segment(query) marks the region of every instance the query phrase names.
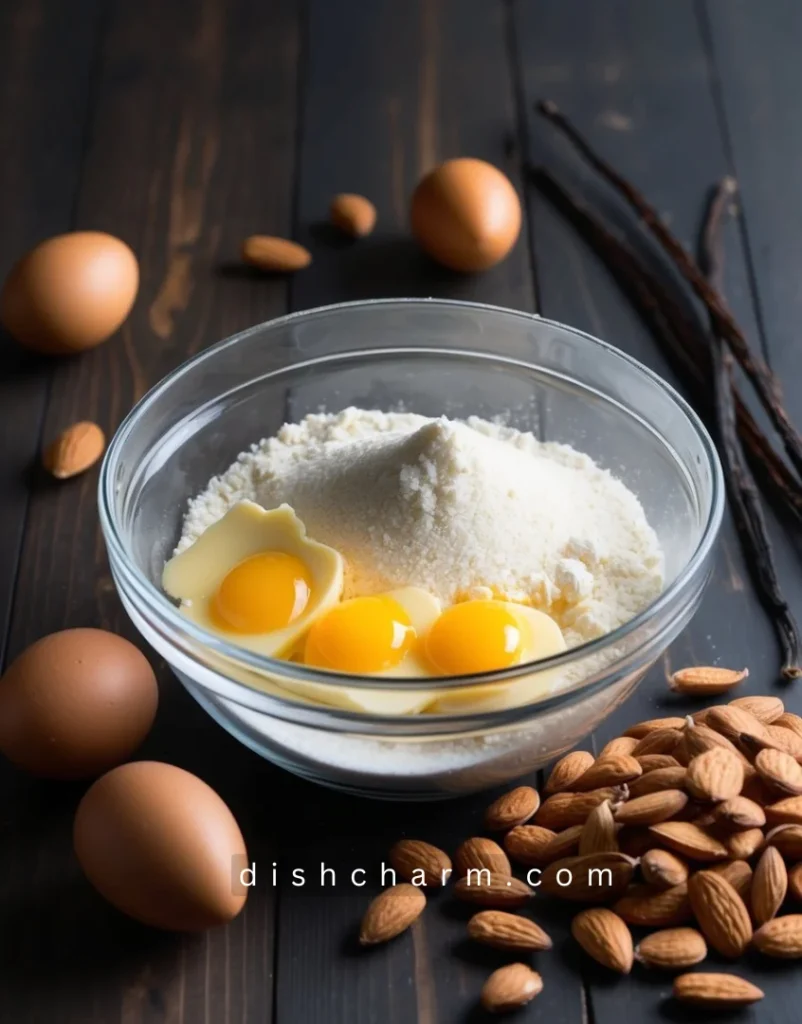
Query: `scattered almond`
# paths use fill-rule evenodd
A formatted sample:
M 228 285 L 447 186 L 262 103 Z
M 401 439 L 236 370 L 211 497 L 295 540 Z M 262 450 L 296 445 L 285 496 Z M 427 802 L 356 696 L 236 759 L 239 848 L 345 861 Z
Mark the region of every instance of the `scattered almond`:
M 802 768 L 791 755 L 780 750 L 767 747 L 759 751 L 755 758 L 755 767 L 761 778 L 787 793 L 793 795 L 802 795 Z M 792 735 L 788 730 L 783 730 Z
M 547 864 L 576 852 L 584 825 L 574 825 L 555 833 L 553 838 L 544 848 L 542 852 L 542 863 Z
M 471 869 L 465 878 L 458 879 L 454 887 L 454 895 L 461 900 L 491 908 L 504 909 L 515 908 L 525 905 L 533 895 L 533 891 L 527 884 L 512 876 L 494 875 L 486 870 Z
M 751 713 L 733 705 L 723 705 L 712 708 L 706 717 L 706 725 L 730 739 L 738 742 L 745 737 L 760 742 L 768 742 L 769 734 L 765 725 Z
M 566 858 L 553 862 L 544 869 L 540 877 L 540 892 L 571 901 L 597 903 L 609 901 L 624 893 L 634 874 L 636 860 L 621 853 L 609 852 Z
M 452 866 L 451 861 L 447 854 L 435 846 L 419 840 L 402 839 L 391 848 L 388 858 L 393 868 L 405 881 L 419 883 L 424 880 L 426 886 L 436 887 L 444 885 L 448 880 Z
M 504 846 L 508 855 L 519 864 L 526 866 L 535 866 L 546 862 L 544 854 L 550 843 L 557 834 L 552 830 L 535 825 L 521 825 L 514 828 L 504 836 Z M 583 826 L 575 826 L 578 830 L 577 840 Z
M 407 883 L 401 883 L 383 891 L 370 903 L 362 922 L 359 939 L 361 945 L 372 945 L 388 941 L 406 930 L 422 913 L 426 904 L 426 897 L 420 889 Z
M 646 883 L 658 889 L 667 889 L 686 882 L 689 874 L 687 865 L 672 853 L 659 849 L 651 849 L 642 856 L 640 864 L 641 873 Z
M 787 712 L 783 712 L 779 717 L 772 722 L 773 726 L 789 729 L 802 739 L 802 719 L 799 715 Z
M 74 424 L 63 431 L 45 451 L 43 461 L 46 470 L 57 479 L 68 479 L 84 472 L 100 459 L 105 449 L 105 435 L 97 424 L 87 421 L 83 421 Z
M 623 974 L 628 974 L 632 968 L 633 958 L 633 943 L 631 934 L 627 925 L 617 914 L 606 908 L 593 908 L 581 912 L 572 921 L 571 930 L 573 937 L 591 957 L 604 966 Z
M 354 237 L 364 237 L 370 234 L 374 229 L 377 217 L 376 208 L 370 200 L 358 194 L 342 193 L 334 197 L 330 206 L 330 218 L 332 223 L 341 230 Z
M 783 856 L 793 860 L 802 858 L 802 825 L 792 824 L 775 826 L 765 837 L 766 845 L 775 846 Z
M 685 719 L 677 716 L 672 716 L 643 721 L 627 728 L 623 735 L 627 737 L 632 737 L 639 740 L 650 733 L 667 729 L 672 729 L 681 730 L 685 724 Z
M 679 976 L 674 980 L 673 996 L 682 1002 L 714 1008 L 732 1008 L 748 1005 L 765 997 L 763 991 L 748 981 L 735 975 L 720 973 L 703 973 L 697 972 Z
M 528 786 L 520 786 L 501 796 L 488 807 L 485 813 L 484 821 L 485 827 L 492 831 L 502 831 L 526 823 L 537 811 L 540 805 L 540 798 L 536 790 Z
M 669 889 L 655 890 L 648 886 L 634 886 L 613 905 L 613 909 L 630 925 L 645 927 L 663 927 L 680 925 L 690 920 L 692 916 L 687 883 L 683 883 Z
M 785 898 L 788 886 L 788 873 L 782 857 L 775 847 L 767 847 L 761 856 L 754 871 L 751 890 L 751 907 L 753 920 L 758 927 L 775 917 Z
M 717 695 L 728 691 L 748 677 L 748 669 L 736 670 L 718 667 L 710 667 L 701 666 L 682 669 L 673 673 L 669 681 L 670 687 L 675 691 L 686 695 L 704 697 Z
M 652 825 L 666 821 L 684 808 L 688 801 L 688 795 L 680 790 L 666 789 L 644 795 L 628 801 L 619 806 L 615 812 L 615 820 L 621 824 L 630 825 Z
M 639 777 L 642 773 L 642 768 L 638 761 L 630 755 L 624 755 L 618 754 L 596 760 L 581 777 L 574 781 L 572 788 L 574 792 L 587 792 L 603 787 L 621 785 Z
M 571 790 L 574 784 L 591 766 L 596 760 L 589 751 L 571 751 L 557 762 L 551 772 L 544 788 L 544 792 L 548 795 Z
M 702 870 L 691 876 L 688 883 L 688 893 L 692 910 L 701 929 L 711 946 L 724 956 L 735 958 L 742 955 L 752 938 L 752 924 L 745 904 L 733 886 L 720 874 Z
M 690 720 L 682 734 L 682 739 L 675 750 L 674 755 L 679 762 L 687 765 L 693 758 L 714 748 L 723 748 L 729 751 L 745 763 L 749 763 L 740 750 L 736 747 L 732 741 L 704 723 L 697 723 Z
M 738 795 L 723 801 L 717 805 L 713 813 L 713 817 L 717 823 L 729 829 L 741 830 L 755 828 L 762 828 L 766 822 L 766 814 L 760 804 L 741 795 Z
M 687 769 L 679 765 L 671 767 L 661 767 L 648 771 L 629 785 L 631 799 L 666 790 L 678 790 L 683 788 Z
M 735 832 L 725 837 L 725 843 L 730 858 L 737 860 L 747 860 L 764 845 L 764 835 L 762 829 L 754 828 Z
M 726 859 L 728 855 L 728 851 L 724 844 L 702 828 L 689 822 L 678 822 L 667 821 L 649 827 L 650 831 L 662 844 L 692 860 L 705 862 Z
M 766 820 L 772 825 L 783 824 L 797 824 L 802 825 L 802 796 L 792 796 L 772 803 L 765 807 Z
M 629 736 L 620 736 L 612 739 L 603 747 L 599 755 L 600 759 L 609 755 L 625 754 L 629 755 L 637 745 L 639 739 Z
M 593 809 L 588 816 L 581 832 L 578 847 L 579 855 L 607 852 L 618 852 L 618 846 L 616 837 L 617 828 L 613 815 L 611 801 L 605 801 Z
M 603 787 L 603 788 L 583 793 L 556 793 L 546 799 L 536 813 L 535 823 L 559 832 L 573 825 L 583 824 L 591 810 L 600 803 L 610 799 L 617 800 L 623 795 L 613 787 Z
M 474 940 L 499 949 L 542 951 L 552 949 L 552 941 L 542 928 L 533 921 L 521 916 L 498 910 L 486 910 L 475 914 L 468 923 L 468 934 Z
M 638 743 L 631 753 L 634 758 L 648 754 L 672 754 L 682 738 L 682 732 L 677 728 L 664 728 L 647 733 Z
M 792 914 L 774 918 L 762 925 L 755 933 L 753 940 L 754 947 L 764 954 L 773 957 L 785 959 L 793 959 L 802 958 L 802 914 Z
M 798 761 L 802 762 L 802 738 L 797 735 L 794 731 L 782 726 L 770 724 L 766 726 L 769 735 L 769 739 L 766 745 L 785 752 Z
M 681 767 L 678 760 L 672 755 L 666 754 L 647 754 L 640 756 L 636 759 L 640 765 L 644 774 L 660 769 Z
M 513 963 L 499 968 L 490 975 L 481 991 L 481 1003 L 484 1009 L 492 1014 L 508 1012 L 527 1004 L 543 990 L 543 982 L 541 976 L 523 963 Z
M 657 931 L 645 937 L 634 950 L 634 958 L 648 967 L 655 967 L 665 969 L 680 969 L 692 966 L 704 960 L 707 955 L 707 946 L 703 936 L 694 928 L 683 927 Z
M 705 869 L 721 875 L 732 885 L 741 897 L 745 904 L 750 903 L 750 897 L 753 872 L 749 864 L 743 860 L 732 860 L 721 863 L 710 865 Z
M 312 257 L 308 250 L 296 242 L 274 236 L 254 235 L 245 239 L 242 245 L 242 259 L 248 264 L 266 272 L 293 272 L 303 269 L 311 263 Z
M 744 781 L 744 773 L 742 761 L 725 749 L 715 748 L 693 758 L 688 765 L 685 786 L 691 794 L 701 800 L 720 801 L 739 795 Z
M 729 702 L 731 706 L 739 708 L 748 712 L 767 725 L 779 719 L 784 713 L 784 705 L 780 698 L 768 695 L 757 695 L 738 698 Z
M 454 858 L 454 864 L 457 876 L 465 877 L 470 869 L 487 869 L 493 874 L 507 876 L 512 876 L 512 870 L 509 859 L 503 849 L 492 840 L 482 837 L 476 837 L 465 840 L 456 851 Z

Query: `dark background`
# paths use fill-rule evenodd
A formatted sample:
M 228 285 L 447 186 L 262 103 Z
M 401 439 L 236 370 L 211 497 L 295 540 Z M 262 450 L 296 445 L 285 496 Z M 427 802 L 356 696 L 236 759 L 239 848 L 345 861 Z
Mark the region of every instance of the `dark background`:
M 40 238 L 74 228 L 107 230 L 125 239 L 141 258 L 142 286 L 132 315 L 114 340 L 75 361 L 36 361 L 0 340 L 0 634 L 8 658 L 44 633 L 68 626 L 97 625 L 132 635 L 109 578 L 95 507 L 96 471 L 56 487 L 35 470 L 41 443 L 78 418 L 96 420 L 110 433 L 143 391 L 193 353 L 241 328 L 295 309 L 368 295 L 442 295 L 535 310 L 611 341 L 673 380 L 667 364 L 600 264 L 521 179 L 524 160 L 548 161 L 590 186 L 560 140 L 531 110 L 535 98 L 552 96 L 657 205 L 684 243 L 692 247 L 709 189 L 725 172 L 737 175 L 741 214 L 728 231 L 727 296 L 749 336 L 783 379 L 788 408 L 802 425 L 799 322 L 802 318 L 802 4 L 792 0 L 253 0 L 0 0 L 0 274 Z M 278 1021 L 282 1024 L 446 1024 L 483 1019 L 474 1009 L 479 988 L 498 958 L 464 943 L 464 918 L 439 898 L 409 935 L 368 955 L 354 951 L 354 934 L 368 891 L 328 894 L 259 885 L 232 926 L 196 937 L 161 935 L 128 922 L 102 903 L 82 880 L 70 850 L 70 821 L 82 788 L 36 783 L 3 766 L 0 782 L 0 1022 L 225 1024 Z M 376 864 L 401 833 L 431 839 L 449 847 L 480 827 L 484 796 L 436 806 L 383 805 L 347 798 L 296 780 L 248 753 L 208 720 L 160 665 L 162 686 L 159 721 L 142 754 L 186 766 L 211 783 L 236 812 L 256 862 Z M 480 156 L 505 169 L 525 197 L 527 222 L 517 247 L 504 264 L 479 277 L 456 277 L 427 263 L 407 238 L 407 200 L 420 174 L 444 158 Z M 674 711 L 662 678 L 672 665 L 715 661 L 752 670 L 745 692 L 778 692 L 776 646 L 728 523 L 719 548 L 714 579 L 700 614 L 632 699 L 591 741 L 598 746 L 628 722 Z M 556 951 L 536 957 L 546 988 L 521 1019 L 576 1024 L 696 1019 L 667 1000 L 671 979 L 638 970 L 628 980 L 610 980 L 566 940 L 566 921 L 534 906 L 537 918 L 555 935 Z M 313 248 L 314 264 L 293 279 L 263 277 L 237 269 L 239 242 L 254 231 L 294 237 Z M 748 961 L 736 968 L 766 988 L 766 1001 L 730 1019 L 784 1024 L 800 1020 L 802 985 L 797 967 Z M 352 246 L 322 228 L 331 195 L 339 191 L 363 192 L 378 205 L 379 225 L 373 237 Z M 798 554 L 772 520 L 784 581 L 799 615 L 802 604 Z M 798 688 L 783 691 L 789 710 L 802 711 Z

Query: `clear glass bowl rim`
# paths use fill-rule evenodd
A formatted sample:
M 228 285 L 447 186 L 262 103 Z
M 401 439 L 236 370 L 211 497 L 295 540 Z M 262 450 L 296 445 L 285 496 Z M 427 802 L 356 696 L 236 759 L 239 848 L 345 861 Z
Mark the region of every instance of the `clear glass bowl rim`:
M 436 678 L 437 690 L 508 682 L 525 675 L 548 670 L 575 662 L 613 646 L 666 609 L 682 592 L 705 563 L 717 536 L 723 515 L 725 490 L 721 465 L 715 445 L 696 412 L 674 388 L 659 375 L 620 349 L 577 328 L 531 313 L 488 304 L 446 299 L 408 297 L 349 301 L 298 311 L 257 324 L 204 349 L 161 379 L 131 409 L 114 434 L 102 461 L 98 489 L 98 502 L 101 527 L 113 567 L 122 574 L 145 608 L 158 617 L 176 636 L 204 646 L 230 662 L 249 671 L 330 686 L 344 686 L 372 689 L 432 689 L 433 679 L 422 679 L 359 677 L 321 670 L 253 653 L 228 642 L 188 620 L 162 592 L 141 573 L 125 547 L 114 510 L 114 476 L 127 437 L 153 401 L 169 389 L 171 384 L 206 360 L 262 331 L 283 326 L 294 321 L 357 308 L 422 304 L 450 309 L 499 313 L 559 329 L 598 346 L 629 364 L 663 390 L 687 419 L 700 440 L 707 459 L 705 468 L 711 475 L 711 498 L 709 512 L 697 547 L 680 573 L 650 605 L 614 631 L 548 658 L 495 672 Z M 337 353 L 337 357 L 357 357 L 378 351 L 383 354 L 415 350 L 412 346 Z M 502 362 L 517 362 L 489 351 L 448 349 L 448 354 L 484 355 Z M 283 373 L 301 364 L 296 364 L 264 373 L 265 379 Z M 574 697 L 598 681 L 592 678 L 573 690 Z M 230 678 L 230 683 L 249 691 L 256 688 Z M 308 361 L 317 364 L 326 356 Z

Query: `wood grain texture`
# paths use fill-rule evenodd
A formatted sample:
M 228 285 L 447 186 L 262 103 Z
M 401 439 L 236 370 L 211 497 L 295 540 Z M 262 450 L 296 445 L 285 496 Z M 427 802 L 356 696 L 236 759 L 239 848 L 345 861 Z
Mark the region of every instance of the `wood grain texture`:
M 82 159 L 92 73 L 102 13 L 102 0 L 88 0 L 74 13 L 62 4 L 51 10 L 45 0 L 0 5 L 0 183 L 0 282 L 23 252 L 47 236 L 68 230 L 71 226 Z M 26 353 L 0 330 L 0 403 L 4 425 L 0 433 L 0 464 L 3 474 L 3 498 L 0 504 L 0 661 L 1 665 L 29 495 L 29 480 L 38 456 L 51 361 Z
M 142 392 L 194 352 L 239 329 L 287 310 L 287 281 L 239 272 L 239 240 L 256 229 L 285 235 L 290 229 L 295 149 L 299 11 L 292 0 L 263 5 L 217 0 L 163 4 L 156 0 L 132 5 L 120 0 L 111 6 L 97 66 L 92 111 L 74 223 L 115 233 L 131 244 L 141 260 L 142 282 L 135 309 L 117 337 L 76 361 L 54 366 L 45 420 L 47 438 L 79 417 L 97 421 L 110 434 Z M 17 1022 L 216 1021 L 269 1021 L 272 1016 L 273 933 L 272 890 L 260 888 L 234 925 L 199 937 L 175 938 L 139 928 L 104 906 L 81 879 L 70 852 L 70 819 L 82 787 L 59 787 L 31 781 L 3 768 L 3 836 L 0 858 L 0 904 L 13 944 L 4 943 L 5 968 L 0 979 L 0 1019 Z M 97 519 L 97 469 L 60 487 L 35 479 L 8 644 L 12 655 L 41 634 L 67 626 L 92 624 L 131 634 L 110 580 Z M 260 825 L 260 792 L 279 774 L 230 739 L 197 708 L 168 673 L 161 671 L 161 706 L 157 725 L 141 753 L 195 770 L 221 793 L 239 818 L 255 860 L 270 860 L 271 836 Z

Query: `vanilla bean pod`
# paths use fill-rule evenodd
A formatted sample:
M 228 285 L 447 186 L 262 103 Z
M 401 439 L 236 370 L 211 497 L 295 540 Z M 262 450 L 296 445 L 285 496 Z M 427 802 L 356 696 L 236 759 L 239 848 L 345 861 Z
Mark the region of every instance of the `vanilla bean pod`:
M 800 638 L 798 627 L 780 587 L 772 548 L 757 489 L 743 457 L 738 437 L 734 396 L 733 359 L 721 334 L 717 319 L 711 314 L 710 346 L 713 368 L 713 387 L 720 448 L 734 520 L 762 601 L 770 613 L 783 654 L 782 676 L 787 679 L 799 678 L 802 674 L 799 664 Z M 730 179 L 723 179 L 710 202 L 701 241 L 701 253 L 706 271 L 714 283 L 719 284 L 723 275 L 724 251 L 722 233 L 722 222 L 734 184 Z
M 792 423 L 781 401 L 779 382 L 765 362 L 752 353 L 743 334 L 716 290 L 705 277 L 693 259 L 660 219 L 659 214 L 635 187 L 596 152 L 585 138 L 551 100 L 543 100 L 538 105 L 539 112 L 560 130 L 585 160 L 627 201 L 670 257 L 678 270 L 691 286 L 704 304 L 721 337 L 725 340 L 751 382 L 779 435 L 796 471 L 802 474 L 802 439 Z

